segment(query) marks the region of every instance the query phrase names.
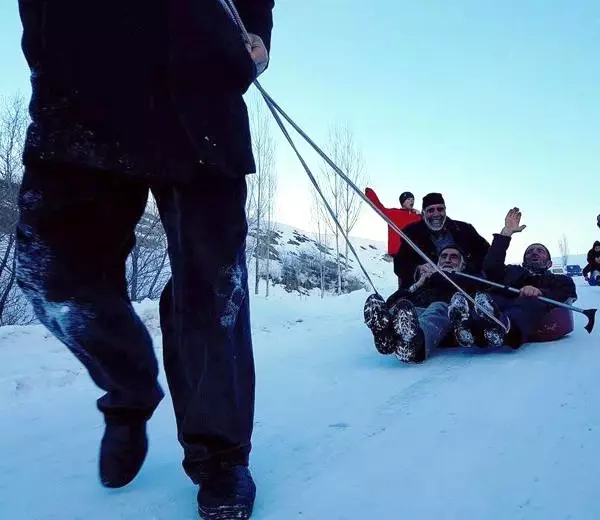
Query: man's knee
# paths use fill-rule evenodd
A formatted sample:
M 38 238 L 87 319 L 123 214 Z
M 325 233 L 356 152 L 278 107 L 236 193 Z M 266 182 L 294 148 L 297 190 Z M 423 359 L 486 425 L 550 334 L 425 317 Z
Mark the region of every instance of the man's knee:
M 59 285 L 53 281 L 56 277 L 56 271 L 51 260 L 52 256 L 50 252 L 41 243 L 37 243 L 33 240 L 26 241 L 19 237 L 17 239 L 16 260 L 16 282 L 27 298 L 31 300 L 35 298 L 40 299 L 45 297 L 52 291 L 52 287 Z M 18 234 L 23 234 L 22 230 L 18 229 Z

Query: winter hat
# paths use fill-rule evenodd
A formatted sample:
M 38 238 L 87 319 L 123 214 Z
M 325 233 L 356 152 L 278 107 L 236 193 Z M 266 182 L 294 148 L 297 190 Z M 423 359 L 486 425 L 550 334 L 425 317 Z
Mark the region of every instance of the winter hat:
M 400 204 L 403 205 L 406 200 L 410 198 L 415 198 L 413 194 L 411 192 L 407 191 L 401 194 L 399 198 Z
M 551 255 L 549 250 L 548 249 L 544 244 L 538 243 L 532 243 L 534 244 L 530 244 L 526 249 L 523 256 L 523 262 L 525 262 L 525 258 L 527 253 L 529 250 L 530 249 L 535 246 L 541 246 L 545 251 L 548 257 L 548 259 L 551 259 Z
M 442 194 L 438 193 L 430 193 L 423 197 L 422 206 L 423 211 L 428 207 L 434 205 L 439 204 L 446 205 Z
M 457 244 L 453 243 L 448 243 L 444 245 L 438 250 L 438 256 L 442 256 L 440 255 L 446 250 L 450 248 L 457 250 L 462 256 L 464 260 L 465 254 L 463 250 Z
M 462 271 L 465 269 L 467 260 L 463 250 L 458 246 L 454 243 L 447 243 L 446 245 L 442 246 L 439 250 L 438 254 L 438 258 L 441 257 L 442 253 L 446 250 L 451 248 L 456 250 L 460 253 L 461 257 L 460 263 L 456 271 Z

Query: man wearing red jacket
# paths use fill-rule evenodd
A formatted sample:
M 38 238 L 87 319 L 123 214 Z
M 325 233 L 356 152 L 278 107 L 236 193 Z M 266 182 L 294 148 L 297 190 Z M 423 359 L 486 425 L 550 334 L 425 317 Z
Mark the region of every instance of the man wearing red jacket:
M 401 194 L 399 198 L 401 208 L 387 208 L 383 206 L 375 192 L 370 188 L 366 188 L 365 193 L 369 200 L 402 230 L 410 224 L 421 220 L 420 213 L 414 209 L 414 195 L 408 191 Z M 400 237 L 395 230 L 388 226 L 388 254 L 393 257 L 398 253 L 402 242 Z

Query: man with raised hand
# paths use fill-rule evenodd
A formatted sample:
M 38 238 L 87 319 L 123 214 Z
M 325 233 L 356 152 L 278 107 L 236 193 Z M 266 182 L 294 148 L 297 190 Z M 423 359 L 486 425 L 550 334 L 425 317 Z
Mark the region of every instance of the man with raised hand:
M 450 313 L 454 326 L 456 338 L 465 346 L 474 343 L 480 346 L 500 346 L 504 344 L 516 348 L 529 341 L 541 320 L 554 306 L 539 299 L 540 295 L 559 302 L 574 302 L 577 298 L 574 281 L 566 275 L 554 274 L 549 270 L 552 265 L 551 255 L 547 247 L 540 243 L 533 243 L 526 248 L 521 265 L 507 265 L 504 260 L 513 235 L 522 231 L 526 226 L 521 224 L 522 215 L 519 208 L 513 208 L 506 214 L 504 226 L 499 234 L 495 234 L 489 251 L 484 260 L 483 269 L 485 277 L 491 281 L 520 290 L 518 294 L 500 289 L 491 289 L 476 295 L 475 300 L 479 307 L 494 315 L 509 329 L 508 333 L 490 320 L 477 308 L 473 309 L 465 297 L 459 294 L 454 297 L 450 307 Z M 465 342 L 459 338 L 468 338 Z

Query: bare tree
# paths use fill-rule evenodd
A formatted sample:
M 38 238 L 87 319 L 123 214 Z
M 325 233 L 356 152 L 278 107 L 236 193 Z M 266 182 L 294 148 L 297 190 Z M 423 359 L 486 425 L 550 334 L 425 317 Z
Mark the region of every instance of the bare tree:
M 328 212 L 325 213 L 326 217 L 326 222 L 330 230 L 335 244 L 337 280 L 336 285 L 336 290 L 337 294 L 341 294 L 342 290 L 342 269 L 340 255 L 340 242 L 341 240 L 340 231 L 335 221 L 340 221 L 341 207 L 341 200 L 343 196 L 343 188 L 340 178 L 335 171 L 328 166 L 324 166 L 321 171 L 321 177 L 325 179 L 326 189 L 322 189 L 332 211 L 333 215 Z M 334 139 L 330 136 L 328 150 L 329 154 L 333 161 L 336 162 L 336 157 L 339 152 L 337 145 Z
M 558 243 L 563 267 L 566 267 L 569 257 L 569 247 L 568 240 L 565 234 L 563 234 L 560 238 Z
M 28 122 L 27 106 L 24 97 L 19 94 L 12 97 L 0 99 L 0 325 L 28 323 L 33 320 L 32 312 L 25 298 L 15 284 L 16 279 L 15 230 L 18 218 L 18 195 L 23 171 L 22 158 L 25 135 Z
M 312 191 L 311 212 L 311 216 L 316 230 L 315 237 L 316 246 L 318 250 L 316 257 L 317 267 L 319 277 L 320 295 L 323 300 L 326 290 L 326 275 L 327 249 L 329 245 L 328 223 L 328 219 L 326 213 L 326 209 L 318 193 L 314 190 Z
M 273 234 L 275 227 L 274 215 L 277 189 L 277 178 L 275 174 L 273 174 L 268 177 L 267 183 L 266 196 L 267 203 L 265 224 L 264 227 L 265 257 L 265 279 L 266 283 L 265 290 L 265 296 L 269 297 L 269 289 L 271 278 L 271 266 L 270 262 L 272 254 L 271 249 L 271 245 Z
M 275 144 L 271 132 L 271 123 L 268 111 L 263 100 L 258 96 L 254 96 L 250 106 L 250 121 L 254 155 L 256 163 L 256 173 L 249 178 L 247 212 L 251 238 L 255 239 L 249 248 L 249 257 L 254 256 L 255 264 L 255 294 L 259 294 L 259 283 L 261 275 L 261 265 L 260 260 L 269 258 L 270 229 L 266 227 L 272 225 L 267 223 L 268 219 L 272 223 L 272 215 L 276 190 L 275 157 Z
M 363 186 L 367 184 L 364 159 L 361 152 L 355 142 L 354 135 L 347 125 L 338 128 L 335 134 L 335 138 L 340 141 L 341 154 L 338 160 L 338 165 L 351 181 L 358 186 Z M 349 184 L 344 182 L 342 192 L 341 206 L 342 224 L 346 236 L 349 237 L 351 232 L 356 225 L 360 212 L 362 200 L 352 188 Z M 345 243 L 345 251 L 346 273 L 349 268 L 349 245 L 347 241 Z
M 347 124 L 337 123 L 330 129 L 328 143 L 328 151 L 331 158 L 355 185 L 361 186 L 366 183 L 365 165 L 363 157 L 357 145 L 352 131 Z M 330 205 L 345 234 L 349 236 L 357 221 L 360 211 L 361 200 L 353 189 L 334 171 L 326 165 L 321 171 L 327 187 L 327 194 Z M 341 260 L 342 255 L 340 242 L 345 239 L 333 219 L 328 215 L 327 221 L 335 241 L 337 269 L 337 290 L 338 294 L 344 290 L 342 272 L 347 273 L 349 266 L 348 262 L 349 248 L 347 241 L 344 248 L 345 252 L 343 264 Z

